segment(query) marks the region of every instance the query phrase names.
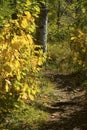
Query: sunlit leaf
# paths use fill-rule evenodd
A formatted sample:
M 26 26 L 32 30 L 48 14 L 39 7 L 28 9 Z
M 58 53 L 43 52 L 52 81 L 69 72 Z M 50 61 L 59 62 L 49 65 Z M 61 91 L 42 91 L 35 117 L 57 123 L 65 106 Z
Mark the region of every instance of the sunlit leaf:
M 33 101 L 34 100 L 34 96 L 31 94 L 29 94 L 29 98 Z
M 7 93 L 9 90 L 9 86 L 7 82 L 6 81 L 5 89 Z

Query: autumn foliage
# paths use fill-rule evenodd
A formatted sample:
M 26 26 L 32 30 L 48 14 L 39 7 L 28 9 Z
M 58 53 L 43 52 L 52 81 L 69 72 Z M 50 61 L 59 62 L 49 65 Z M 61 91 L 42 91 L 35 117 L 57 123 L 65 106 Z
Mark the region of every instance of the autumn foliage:
M 31 34 L 31 33 L 35 31 L 35 25 L 34 18 L 30 12 L 28 11 L 26 11 L 22 13 L 24 14 L 18 14 L 18 19 L 14 20 L 5 20 L 3 21 L 4 27 L 0 30 L 2 35 L 0 35 L 0 95 L 4 96 L 5 99 L 5 95 L 11 96 L 12 97 L 18 100 L 25 99 L 29 98 L 30 100 L 34 100 L 34 97 L 39 90 L 38 89 L 38 81 L 37 76 L 40 70 L 40 66 L 42 65 L 45 58 L 43 58 L 43 54 L 42 50 L 37 51 L 34 49 L 38 46 L 34 45 L 33 38 Z M 37 56 L 36 54 L 37 52 Z M 39 47 L 40 49 L 40 46 Z
M 72 34 L 71 38 L 70 47 L 72 51 L 73 58 L 73 62 L 76 64 L 78 69 L 80 70 L 87 71 L 87 34 L 80 30 L 80 29 L 76 29 L 78 30 L 75 30 L 74 34 Z

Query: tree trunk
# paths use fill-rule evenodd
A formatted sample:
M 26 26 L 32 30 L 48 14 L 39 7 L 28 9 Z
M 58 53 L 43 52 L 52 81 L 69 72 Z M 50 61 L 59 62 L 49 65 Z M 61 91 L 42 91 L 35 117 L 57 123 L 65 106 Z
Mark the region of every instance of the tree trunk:
M 36 21 L 37 28 L 36 29 L 36 38 L 37 44 L 44 46 L 43 47 L 43 52 L 46 52 L 47 50 L 47 29 L 48 15 L 48 9 L 47 5 L 44 4 L 39 2 L 40 4 L 40 12 L 39 17 Z

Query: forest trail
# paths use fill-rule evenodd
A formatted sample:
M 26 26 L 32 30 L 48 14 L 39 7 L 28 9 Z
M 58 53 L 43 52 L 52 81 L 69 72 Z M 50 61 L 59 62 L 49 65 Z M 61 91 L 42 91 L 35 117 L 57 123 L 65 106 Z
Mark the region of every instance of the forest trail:
M 87 130 L 87 100 L 86 93 L 82 87 L 80 85 L 80 81 L 81 75 L 77 74 L 73 74 L 69 75 L 59 74 L 55 72 L 47 71 L 45 73 L 46 78 L 47 78 L 52 82 L 55 87 L 54 86 L 55 91 L 55 95 L 57 100 L 55 102 L 55 98 L 54 100 L 48 108 L 48 112 L 50 113 L 50 117 L 46 123 L 42 125 L 42 126 L 41 130 Z

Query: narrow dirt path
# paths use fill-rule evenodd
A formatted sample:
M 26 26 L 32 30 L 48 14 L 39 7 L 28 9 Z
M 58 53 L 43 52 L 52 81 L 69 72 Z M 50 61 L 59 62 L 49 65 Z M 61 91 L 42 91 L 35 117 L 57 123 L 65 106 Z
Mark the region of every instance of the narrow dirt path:
M 46 71 L 45 75 L 55 86 L 55 90 L 56 101 L 54 100 L 51 105 L 51 106 L 48 107 L 49 113 L 50 113 L 50 117 L 48 121 L 44 124 L 42 126 L 41 130 L 87 130 L 87 102 L 86 93 L 82 87 L 80 85 L 81 75 L 76 74 L 68 75 L 58 74 L 53 72 L 47 71 Z

